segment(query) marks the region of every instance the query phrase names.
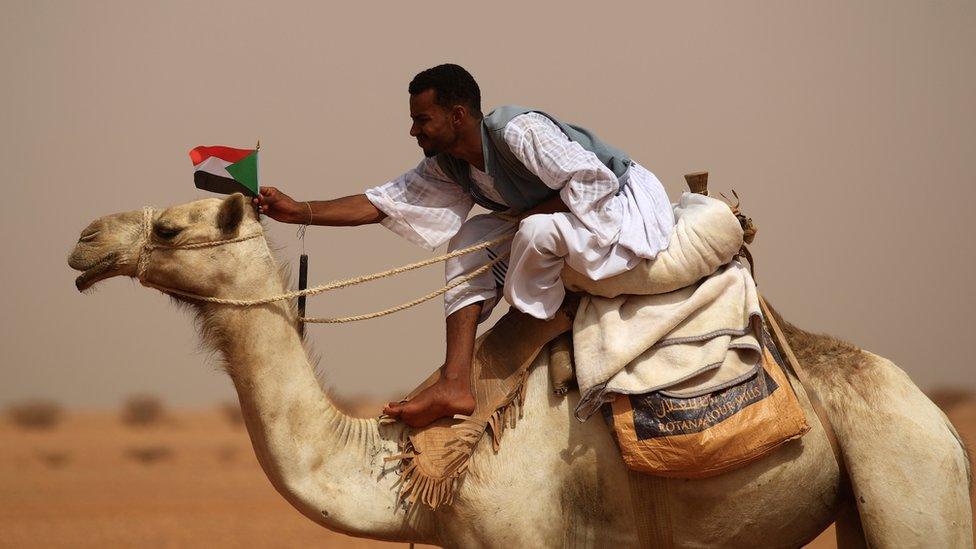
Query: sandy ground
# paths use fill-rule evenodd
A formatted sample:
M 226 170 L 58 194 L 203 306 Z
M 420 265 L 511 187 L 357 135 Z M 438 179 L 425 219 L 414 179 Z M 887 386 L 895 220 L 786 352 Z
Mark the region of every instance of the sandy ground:
M 31 431 L 15 427 L 7 420 L 0 427 L 0 547 L 311 547 L 380 547 L 407 546 L 352 538 L 323 529 L 293 510 L 273 489 L 256 461 L 244 428 L 229 421 L 220 411 L 171 413 L 162 424 L 135 428 L 123 424 L 116 413 L 73 413 L 52 431 Z
M 0 546 L 5 547 L 246 547 L 389 547 L 406 545 L 356 539 L 322 529 L 296 512 L 272 488 L 256 462 L 245 431 L 219 411 L 170 413 L 164 421 L 152 426 L 134 427 L 122 424 L 117 413 L 72 413 L 51 430 L 29 430 L 16 426 L 5 418 L 0 424 Z M 976 441 L 976 400 L 956 404 L 948 412 L 967 441 Z M 810 545 L 817 548 L 835 547 L 831 530 Z

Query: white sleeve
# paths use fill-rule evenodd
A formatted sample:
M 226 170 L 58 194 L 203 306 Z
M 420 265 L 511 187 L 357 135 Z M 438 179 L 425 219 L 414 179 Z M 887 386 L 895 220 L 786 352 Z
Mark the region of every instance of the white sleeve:
M 515 117 L 505 127 L 503 137 L 517 158 L 549 187 L 560 191 L 560 196 L 569 208 L 596 237 L 600 246 L 608 246 L 616 242 L 620 233 L 623 214 L 620 202 L 614 199 L 620 183 L 614 173 L 601 162 L 596 155 L 569 139 L 547 116 L 537 113 L 527 113 Z
M 387 215 L 380 223 L 409 241 L 432 250 L 445 243 L 457 232 L 473 206 L 473 201 L 467 193 L 444 173 L 434 158 L 425 158 L 417 167 L 386 183 L 366 190 L 365 194 L 372 204 Z

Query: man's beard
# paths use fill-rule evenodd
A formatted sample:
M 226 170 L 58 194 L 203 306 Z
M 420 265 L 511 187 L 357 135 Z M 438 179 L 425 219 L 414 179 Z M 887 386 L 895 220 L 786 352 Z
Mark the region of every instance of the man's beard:
M 443 142 L 434 141 L 428 137 L 425 140 L 429 146 L 425 147 L 421 146 L 425 157 L 430 158 L 448 150 L 452 146 L 456 143 L 458 137 L 455 133 Z

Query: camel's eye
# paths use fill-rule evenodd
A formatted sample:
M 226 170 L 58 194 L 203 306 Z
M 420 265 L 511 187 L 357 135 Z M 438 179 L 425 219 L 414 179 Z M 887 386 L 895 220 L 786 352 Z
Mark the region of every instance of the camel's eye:
M 168 240 L 173 238 L 181 232 L 181 228 L 171 226 L 156 224 L 153 229 L 155 236 L 159 238 L 164 240 Z

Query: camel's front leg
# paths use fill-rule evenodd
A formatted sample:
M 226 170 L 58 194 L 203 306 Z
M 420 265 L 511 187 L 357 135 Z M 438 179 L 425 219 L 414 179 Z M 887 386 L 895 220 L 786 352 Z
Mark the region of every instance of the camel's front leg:
M 864 351 L 865 360 L 857 365 L 838 367 L 833 371 L 819 369 L 812 381 L 827 410 L 843 451 L 866 541 L 870 547 L 973 547 L 973 537 L 968 464 L 965 453 L 947 418 L 918 388 L 903 371 L 888 360 Z

